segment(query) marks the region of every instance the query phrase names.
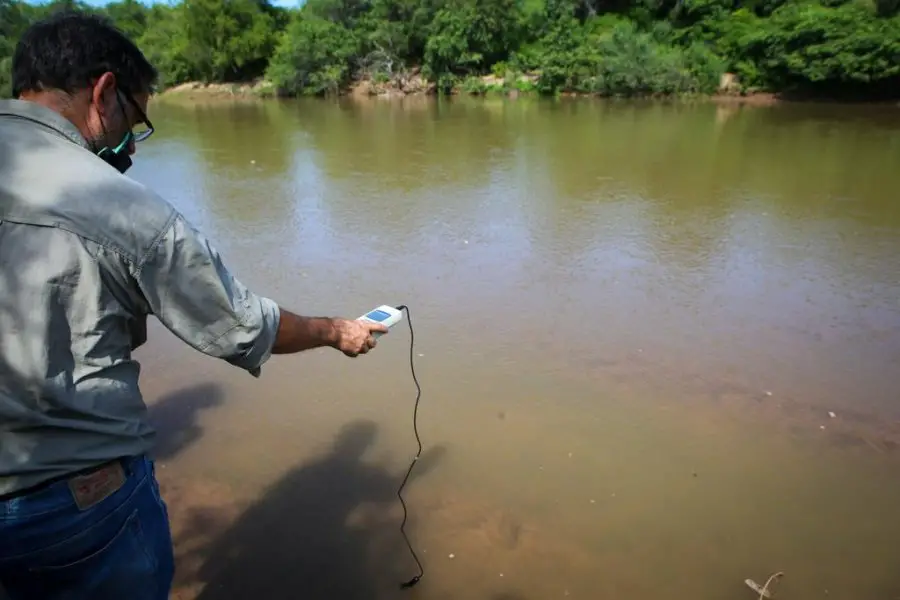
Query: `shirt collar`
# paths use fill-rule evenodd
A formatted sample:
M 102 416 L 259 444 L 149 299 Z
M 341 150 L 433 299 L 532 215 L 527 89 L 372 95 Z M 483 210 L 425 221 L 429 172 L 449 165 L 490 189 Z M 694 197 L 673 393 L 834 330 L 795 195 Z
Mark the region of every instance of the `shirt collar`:
M 84 148 L 89 149 L 89 145 L 80 131 L 72 122 L 59 113 L 43 105 L 34 102 L 16 99 L 0 100 L 0 118 L 20 118 L 30 121 L 47 128 Z

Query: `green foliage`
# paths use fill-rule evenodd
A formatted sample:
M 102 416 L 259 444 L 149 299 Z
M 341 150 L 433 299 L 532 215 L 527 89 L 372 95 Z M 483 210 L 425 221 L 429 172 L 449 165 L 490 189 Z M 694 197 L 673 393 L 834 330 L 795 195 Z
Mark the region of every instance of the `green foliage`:
M 571 91 L 616 96 L 666 95 L 688 93 L 707 93 L 715 91 L 724 68 L 723 62 L 700 42 L 684 47 L 661 42 L 653 32 L 642 31 L 630 20 L 601 18 L 580 26 L 568 20 L 561 20 L 543 41 L 542 50 L 537 54 L 536 65 L 541 73 L 537 86 L 544 93 Z
M 349 81 L 351 76 L 351 60 L 358 56 L 359 42 L 356 34 L 342 25 L 315 15 L 300 12 L 295 15 L 287 29 L 281 36 L 267 73 L 268 78 L 282 94 L 300 95 L 314 95 L 339 92 Z
M 195 77 L 208 82 L 241 80 L 263 71 L 274 48 L 273 28 L 275 23 L 272 15 L 261 9 L 260 4 L 254 0 L 185 0 L 178 8 L 182 34 L 180 53 L 191 66 Z
M 150 13 L 144 5 L 135 0 L 123 0 L 111 3 L 106 6 L 106 14 L 113 19 L 117 26 L 130 37 L 135 40 L 139 39 L 147 30 Z
M 492 65 L 507 58 L 518 33 L 520 8 L 514 0 L 459 0 L 448 4 L 436 12 L 429 28 L 429 33 L 424 52 L 424 73 L 438 85 L 438 89 L 447 92 L 452 89 L 460 75 L 489 73 Z
M 11 93 L 11 73 L 12 57 L 15 46 L 15 41 L 20 35 L 27 23 L 27 18 L 24 13 L 25 5 L 9 0 L 0 0 L 0 97 L 8 97 Z
M 900 95 L 900 0 L 310 0 L 296 9 L 277 9 L 266 0 L 178 0 L 173 4 L 144 4 L 138 0 L 118 0 L 101 8 L 91 8 L 77 0 L 54 0 L 48 4 L 30 4 L 22 0 L 0 0 L 0 95 L 10 94 L 10 66 L 15 43 L 28 24 L 59 8 L 78 8 L 107 14 L 137 43 L 160 70 L 163 88 L 192 80 L 224 82 L 267 78 L 277 94 L 339 94 L 360 77 L 387 86 L 407 81 L 418 70 L 443 93 L 459 92 L 473 94 L 536 90 L 547 95 L 569 92 L 622 96 L 701 94 L 716 92 L 722 73 L 735 73 L 743 87 L 834 96 L 849 92 L 858 96 Z
M 5 98 L 10 96 L 12 92 L 12 85 L 10 72 L 11 70 L 11 56 L 7 55 L 0 58 L 0 98 Z
M 287 13 L 268 4 L 266 0 L 188 0 L 172 5 L 158 3 L 148 6 L 136 0 L 119 0 L 97 9 L 73 0 L 57 0 L 48 4 L 32 5 L 16 0 L 0 0 L 0 92 L 9 78 L 9 61 L 15 41 L 28 24 L 59 9 L 72 8 L 106 14 L 140 46 L 161 72 L 163 87 L 191 80 L 212 81 L 236 81 L 256 78 L 263 74 L 273 53 L 278 35 L 287 23 Z
M 488 86 L 482 78 L 474 76 L 466 78 L 462 83 L 461 88 L 465 93 L 472 95 L 478 95 L 485 94 L 488 90 Z
M 766 79 L 777 88 L 794 88 L 895 82 L 900 82 L 900 18 L 884 19 L 855 3 L 847 3 L 835 8 L 829 8 L 813 4 L 789 4 L 775 11 L 759 34 L 749 41 L 763 47 L 761 65 Z
M 189 42 L 181 30 L 178 12 L 162 5 L 155 5 L 147 12 L 146 21 L 147 25 L 143 33 L 135 40 L 147 57 L 159 70 L 161 87 L 165 88 L 199 77 L 199 69 L 189 61 L 187 49 Z
M 777 8 L 767 17 L 760 17 L 746 9 L 719 14 L 682 31 L 681 41 L 694 40 L 708 42 L 716 53 L 725 59 L 727 68 L 736 73 L 746 84 L 776 90 L 804 90 L 833 95 L 842 91 L 868 95 L 892 89 L 900 90 L 900 17 L 884 18 L 856 2 L 848 2 L 831 7 L 811 2 L 792 2 Z

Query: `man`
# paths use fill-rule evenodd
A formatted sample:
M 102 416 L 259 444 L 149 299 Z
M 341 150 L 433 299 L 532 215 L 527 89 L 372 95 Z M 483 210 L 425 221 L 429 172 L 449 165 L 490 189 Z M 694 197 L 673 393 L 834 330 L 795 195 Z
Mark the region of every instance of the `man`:
M 14 599 L 162 600 L 168 598 L 173 572 L 173 556 L 166 510 L 147 454 L 152 436 L 138 383 L 139 367 L 130 353 L 145 340 L 146 315 L 152 314 L 181 339 L 203 353 L 222 359 L 257 376 L 272 354 L 289 354 L 319 347 L 332 347 L 354 357 L 375 347 L 373 332 L 388 332 L 384 326 L 345 319 L 301 317 L 246 289 L 227 269 L 215 249 L 175 208 L 125 175 L 136 145 L 154 132 L 145 107 L 158 74 L 132 42 L 102 19 L 77 13 L 59 14 L 31 27 L 18 43 L 12 63 L 14 100 L 0 102 L 0 585 Z

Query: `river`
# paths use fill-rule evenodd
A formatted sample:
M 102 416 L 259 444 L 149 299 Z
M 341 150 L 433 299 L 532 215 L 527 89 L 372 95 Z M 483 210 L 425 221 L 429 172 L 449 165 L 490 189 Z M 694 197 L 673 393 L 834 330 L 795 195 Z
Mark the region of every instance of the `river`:
M 258 379 L 190 349 L 155 322 L 147 345 L 138 351 L 151 418 L 158 425 L 157 470 L 170 511 L 178 561 L 175 598 L 510 600 L 692 598 L 750 600 L 759 597 L 744 584 L 784 572 L 771 588 L 782 599 L 900 599 L 900 112 L 896 108 L 795 104 L 762 107 L 716 104 L 477 99 L 399 101 L 310 100 L 188 104 L 163 99 L 150 107 L 157 133 L 138 152 L 131 175 L 164 195 L 208 235 L 241 280 L 298 313 L 355 317 L 381 304 L 409 304 L 415 336 L 414 365 L 422 390 L 417 420 L 424 451 L 403 494 L 410 514 L 406 529 L 426 574 L 413 590 L 397 589 L 418 571 L 398 529 L 403 515 L 396 491 L 415 451 L 409 328 L 402 322 L 369 355 L 352 360 L 330 349 L 271 359 Z

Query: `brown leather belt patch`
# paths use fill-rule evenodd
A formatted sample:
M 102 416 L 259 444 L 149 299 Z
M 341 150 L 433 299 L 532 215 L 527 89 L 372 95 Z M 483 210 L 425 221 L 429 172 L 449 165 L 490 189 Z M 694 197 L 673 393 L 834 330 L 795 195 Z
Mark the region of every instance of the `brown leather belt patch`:
M 111 495 L 124 485 L 126 478 L 123 467 L 119 461 L 115 462 L 87 475 L 76 476 L 69 479 L 68 484 L 79 510 L 84 510 L 95 505 Z

